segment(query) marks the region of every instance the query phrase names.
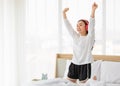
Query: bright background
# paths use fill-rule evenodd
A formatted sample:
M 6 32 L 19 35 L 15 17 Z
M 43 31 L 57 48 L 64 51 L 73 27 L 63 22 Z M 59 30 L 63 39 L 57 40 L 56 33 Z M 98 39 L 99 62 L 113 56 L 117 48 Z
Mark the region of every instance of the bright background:
M 120 35 L 119 37 L 120 31 L 119 21 L 120 19 L 120 9 L 119 11 L 120 5 L 119 6 L 120 0 L 0 0 L 0 77 L 0 86 L 23 86 L 28 82 L 35 78 L 41 78 L 42 73 L 46 73 L 48 74 L 48 78 L 54 78 L 55 74 L 55 61 L 56 53 L 72 53 L 72 40 L 67 31 L 64 25 L 62 15 L 62 11 L 65 7 L 69 7 L 70 9 L 68 13 L 67 14 L 70 21 L 73 27 L 76 29 L 76 23 L 79 19 L 84 18 L 89 20 L 91 10 L 91 6 L 94 1 L 98 4 L 98 10 L 97 8 L 96 13 L 95 38 L 95 45 L 93 50 L 93 54 L 108 55 L 120 55 Z

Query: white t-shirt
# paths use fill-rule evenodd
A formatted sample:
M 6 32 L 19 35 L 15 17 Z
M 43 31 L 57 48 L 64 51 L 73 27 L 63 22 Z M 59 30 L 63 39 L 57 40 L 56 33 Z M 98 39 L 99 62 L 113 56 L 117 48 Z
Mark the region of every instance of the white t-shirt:
M 88 27 L 88 32 L 87 36 L 82 36 L 75 31 L 72 26 L 68 20 L 69 19 L 64 19 L 64 22 L 68 31 L 73 39 L 73 54 L 72 63 L 79 65 L 84 64 L 92 63 L 93 61 L 92 52 L 92 48 L 94 43 L 95 37 L 95 33 L 94 29 L 95 23 L 95 19 L 91 17 L 90 18 L 90 19 Z

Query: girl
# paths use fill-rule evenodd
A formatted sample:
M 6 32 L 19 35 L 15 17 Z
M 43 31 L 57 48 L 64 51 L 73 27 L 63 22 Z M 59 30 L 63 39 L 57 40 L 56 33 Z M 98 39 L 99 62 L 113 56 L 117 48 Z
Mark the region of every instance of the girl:
M 91 77 L 91 64 L 93 61 L 92 52 L 92 48 L 94 43 L 95 37 L 95 33 L 94 29 L 95 25 L 95 14 L 96 8 L 99 6 L 94 2 L 92 6 L 92 9 L 90 17 L 90 21 L 88 22 L 87 20 L 83 19 L 79 20 L 77 23 L 77 31 L 74 31 L 74 30 L 67 18 L 66 13 L 69 9 L 70 8 L 66 8 L 63 10 L 63 14 L 64 22 L 68 31 L 73 39 L 73 56 L 72 61 L 69 67 L 68 77 L 68 81 L 69 80 L 75 83 L 78 78 L 79 80 L 80 81 L 84 83 Z

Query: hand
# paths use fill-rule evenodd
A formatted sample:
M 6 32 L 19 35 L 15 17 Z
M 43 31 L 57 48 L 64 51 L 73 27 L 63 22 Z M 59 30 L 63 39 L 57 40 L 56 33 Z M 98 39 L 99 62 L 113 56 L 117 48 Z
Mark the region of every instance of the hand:
M 98 9 L 98 5 L 94 2 L 92 6 L 92 10 L 96 10 L 97 7 Z
M 91 17 L 94 18 L 95 16 L 95 11 L 98 7 L 98 5 L 94 2 L 92 6 L 92 8 Z
M 63 13 L 66 13 L 69 9 L 70 8 L 65 8 L 63 11 Z
M 70 8 L 65 8 L 63 11 L 63 18 L 66 19 L 67 18 L 66 13 L 69 9 Z

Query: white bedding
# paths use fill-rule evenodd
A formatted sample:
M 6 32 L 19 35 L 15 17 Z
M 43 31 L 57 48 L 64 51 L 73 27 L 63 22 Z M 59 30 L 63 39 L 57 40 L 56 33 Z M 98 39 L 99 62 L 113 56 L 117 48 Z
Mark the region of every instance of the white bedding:
M 120 86 L 120 84 L 116 84 L 106 83 L 106 86 Z
M 104 61 L 97 61 L 93 63 L 92 66 L 92 75 L 96 75 L 97 76 L 97 80 L 94 80 L 90 79 L 84 84 L 78 83 L 76 84 L 69 81 L 64 78 L 58 78 L 46 80 L 36 81 L 33 82 L 29 85 L 27 86 L 120 86 L 120 73 L 119 75 L 120 71 L 118 69 L 120 66 L 120 62 L 116 62 Z M 67 65 L 67 69 L 68 71 L 68 67 Z M 65 74 L 67 74 L 66 72 Z
M 29 86 L 120 86 L 120 84 L 109 84 L 105 85 L 105 83 L 101 81 L 90 80 L 89 79 L 87 83 L 83 84 L 79 83 L 81 84 L 76 84 L 69 81 L 65 79 L 61 78 L 57 78 L 55 79 L 46 80 L 36 81 L 32 82 Z
M 59 78 L 54 79 L 44 80 L 32 82 L 30 86 L 80 86 L 77 84 L 75 84 L 65 79 Z

